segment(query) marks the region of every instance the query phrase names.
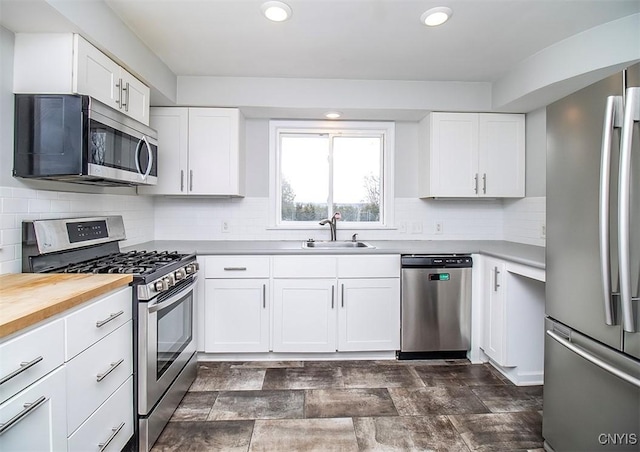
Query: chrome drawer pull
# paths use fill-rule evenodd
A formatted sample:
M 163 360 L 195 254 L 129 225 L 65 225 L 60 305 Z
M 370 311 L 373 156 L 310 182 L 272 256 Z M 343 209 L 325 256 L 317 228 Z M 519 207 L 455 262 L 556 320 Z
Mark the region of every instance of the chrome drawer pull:
M 125 423 L 126 422 L 122 422 L 118 427 L 112 428 L 112 432 L 108 439 L 104 442 L 98 444 L 99 450 L 101 452 L 107 448 L 110 443 L 117 435 L 122 429 L 124 427 Z
M 44 396 L 40 396 L 36 401 L 30 403 L 26 403 L 23 405 L 24 409 L 20 412 L 14 416 L 5 423 L 0 423 L 0 435 L 4 434 L 7 431 L 18 423 L 32 412 L 46 401 L 48 399 Z
M 246 271 L 247 269 L 247 267 L 223 267 L 224 271 Z
M 118 311 L 120 312 L 109 314 L 111 315 L 107 318 L 103 320 L 99 321 L 96 322 L 96 326 L 97 328 L 101 327 L 111 321 L 123 314 L 124 314 L 124 310 Z
M 32 367 L 36 364 L 43 360 L 43 356 L 40 356 L 29 362 L 21 362 L 19 368 L 7 375 L 0 380 L 0 385 L 5 383 L 13 378 L 18 375 Z
M 102 373 L 97 375 L 96 378 L 97 382 L 101 381 L 120 365 L 124 360 L 124 358 L 116 362 L 110 364 L 110 368 L 106 371 Z

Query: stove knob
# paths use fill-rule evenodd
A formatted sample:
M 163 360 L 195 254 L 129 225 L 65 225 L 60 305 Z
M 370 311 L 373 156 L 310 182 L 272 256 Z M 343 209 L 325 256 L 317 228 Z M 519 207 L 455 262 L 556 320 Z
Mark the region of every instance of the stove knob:
M 184 267 L 186 274 L 190 274 L 194 273 L 194 267 L 190 264 Z
M 173 279 L 168 276 L 167 276 L 162 279 L 163 283 L 167 288 L 167 289 L 173 286 L 174 284 L 174 283 Z
M 166 290 L 164 286 L 163 281 L 159 280 L 153 283 L 154 287 L 154 289 L 158 292 L 162 292 L 160 291 Z
M 174 274 L 175 280 L 178 281 L 183 279 L 186 277 L 186 273 L 185 269 L 178 269 Z

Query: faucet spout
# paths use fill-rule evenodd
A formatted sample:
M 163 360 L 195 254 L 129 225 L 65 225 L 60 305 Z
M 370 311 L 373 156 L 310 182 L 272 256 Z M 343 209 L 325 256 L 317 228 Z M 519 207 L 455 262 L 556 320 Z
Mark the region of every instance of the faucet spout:
M 336 224 L 337 220 L 341 219 L 341 215 L 340 212 L 335 212 L 331 218 L 329 219 L 324 219 L 319 222 L 320 225 L 327 225 L 327 223 L 330 227 L 330 240 L 332 241 L 336 241 L 337 230 L 336 229 Z

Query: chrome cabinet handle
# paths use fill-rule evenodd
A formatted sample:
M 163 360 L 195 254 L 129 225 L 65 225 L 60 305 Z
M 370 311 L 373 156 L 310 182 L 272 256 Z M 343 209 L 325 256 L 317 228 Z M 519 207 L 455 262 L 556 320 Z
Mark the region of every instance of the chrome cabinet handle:
M 106 371 L 100 374 L 96 375 L 96 381 L 99 382 L 101 381 L 117 368 L 118 366 L 124 362 L 124 358 L 123 358 L 119 360 L 119 361 L 111 363 L 109 369 Z
M 486 179 L 487 181 L 487 177 L 486 173 L 483 173 L 483 178 L 482 176 L 483 182 L 483 194 L 486 194 L 487 192 L 487 184 Z
M 224 271 L 246 271 L 247 269 L 247 267 L 223 267 Z
M 263 284 L 262 299 L 263 297 L 263 308 L 267 309 L 266 308 L 266 284 Z
M 120 78 L 116 84 L 116 88 L 118 89 L 118 99 L 116 100 L 116 104 L 120 107 L 118 108 L 122 108 L 122 78 Z
M 189 181 L 190 186 L 189 190 L 192 191 L 193 191 L 193 170 L 190 170 L 190 174 Z
M 344 284 L 342 284 L 341 287 L 341 307 L 345 308 L 344 307 Z
M 610 205 L 611 171 L 611 156 L 612 134 L 614 128 L 619 128 L 622 116 L 622 96 L 609 96 L 607 100 L 603 128 L 603 138 L 601 148 L 600 182 L 599 189 L 599 241 L 601 278 L 603 286 L 603 299 L 605 311 L 605 321 L 607 325 L 617 325 L 613 303 L 613 296 L 611 286 L 610 231 L 609 227 Z
M 116 427 L 111 429 L 113 431 L 110 435 L 107 439 L 107 440 L 102 443 L 98 443 L 99 452 L 101 452 L 106 449 L 111 442 L 123 428 L 126 422 L 122 422 L 119 426 Z
M 476 173 L 474 177 L 474 190 L 475 194 L 478 194 L 479 191 L 478 186 L 478 174 Z
M 335 303 L 335 287 L 336 286 L 332 285 L 331 298 L 331 309 L 334 309 Z
M 0 435 L 4 434 L 7 431 L 16 425 L 27 416 L 44 403 L 48 399 L 44 396 L 42 396 L 30 403 L 26 403 L 23 405 L 24 409 L 10 419 L 5 423 L 0 423 Z
M 125 110 L 127 113 L 128 111 L 130 95 L 130 90 L 129 88 L 130 86 L 128 81 L 126 84 L 126 87 L 123 88 L 124 91 L 126 91 L 126 100 L 124 104 Z
M 180 173 L 180 191 L 183 192 L 184 190 L 184 170 L 181 170 Z
M 630 213 L 631 207 L 630 203 L 631 197 L 631 158 L 634 122 L 640 121 L 640 88 L 627 88 L 626 93 L 626 100 L 620 144 L 620 167 L 618 199 L 618 232 L 620 295 L 622 309 L 623 329 L 628 332 L 636 332 L 635 320 L 632 299 L 630 249 L 630 240 L 631 218 Z
M 18 375 L 32 367 L 44 359 L 42 356 L 38 356 L 38 357 L 28 362 L 21 362 L 20 367 L 12 372 L 5 376 L 0 379 L 0 386 Z
M 498 282 L 498 276 L 501 272 L 499 271 L 497 266 L 495 267 L 494 268 L 494 292 L 497 292 L 500 285 Z
M 599 358 L 593 355 L 589 352 L 581 347 L 565 339 L 553 331 L 547 329 L 546 334 L 563 346 L 600 368 L 625 381 L 635 386 L 635 387 L 640 388 L 640 379 L 637 378 L 613 366 Z
M 107 318 L 96 322 L 96 327 L 99 328 L 110 322 L 120 316 L 124 314 L 124 310 L 118 311 L 120 312 L 109 314 L 111 315 Z

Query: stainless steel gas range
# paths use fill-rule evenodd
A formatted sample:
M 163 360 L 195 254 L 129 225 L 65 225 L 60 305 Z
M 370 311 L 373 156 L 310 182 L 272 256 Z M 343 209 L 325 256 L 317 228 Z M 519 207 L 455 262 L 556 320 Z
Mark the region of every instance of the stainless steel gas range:
M 146 452 L 151 448 L 196 376 L 196 351 L 193 316 L 195 299 L 194 290 L 197 281 L 198 267 L 195 254 L 184 254 L 176 252 L 139 251 L 121 252 L 118 242 L 126 238 L 123 220 L 121 216 L 23 221 L 22 255 L 24 272 L 57 273 L 127 273 L 133 275 L 134 375 L 135 394 L 134 401 L 134 415 L 138 420 L 133 447 Z

